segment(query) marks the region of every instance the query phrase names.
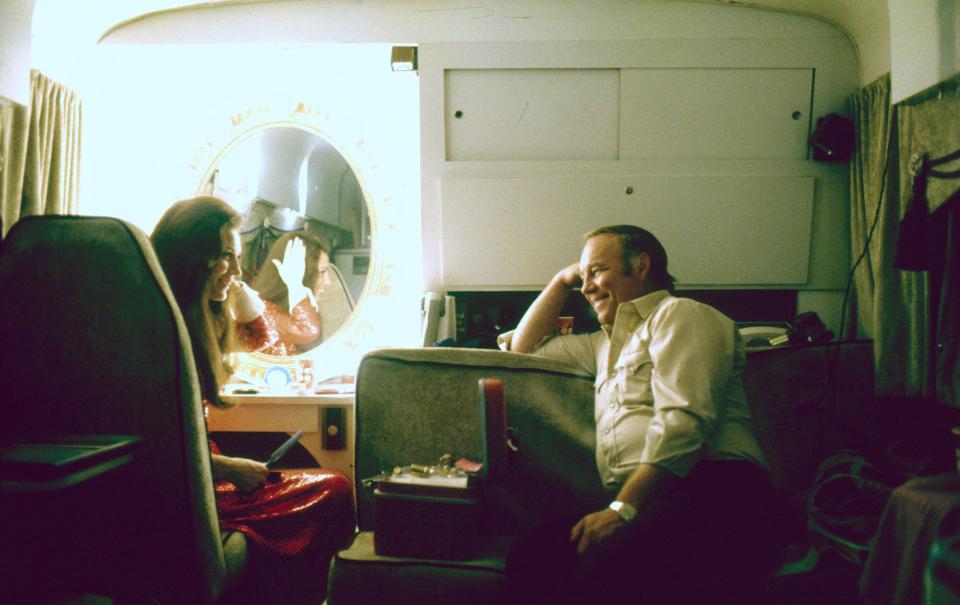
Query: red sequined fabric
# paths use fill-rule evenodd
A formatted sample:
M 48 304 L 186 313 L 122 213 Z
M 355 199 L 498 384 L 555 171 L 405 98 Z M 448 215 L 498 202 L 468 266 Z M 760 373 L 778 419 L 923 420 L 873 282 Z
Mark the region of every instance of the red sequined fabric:
M 264 313 L 250 322 L 237 324 L 237 329 L 244 347 L 248 351 L 257 351 L 266 350 L 275 345 L 279 339 L 279 335 L 269 317 Z
M 337 471 L 317 469 L 309 471 L 279 471 L 279 479 L 270 481 L 252 492 L 239 492 L 231 482 L 220 481 L 215 484 L 217 505 L 221 528 L 243 532 L 251 541 L 279 554 L 293 556 L 312 548 L 328 550 L 342 544 L 352 534 L 354 523 L 350 480 Z
M 312 549 L 330 553 L 347 542 L 353 532 L 355 524 L 351 482 L 347 477 L 338 471 L 322 469 L 271 471 L 271 479 L 258 489 L 248 492 L 241 492 L 229 481 L 222 480 L 215 483 L 215 494 L 221 530 L 242 532 L 253 542 L 276 554 L 294 556 Z M 223 454 L 211 439 L 209 445 L 211 454 Z M 206 419 L 210 403 L 204 401 L 204 415 Z
M 275 340 L 259 350 L 267 354 L 283 356 L 291 356 L 297 354 L 300 347 L 313 343 L 322 337 L 320 320 L 317 309 L 305 298 L 293 308 L 292 313 L 288 313 L 270 301 L 264 301 L 266 307 L 263 316 L 276 332 L 277 336 Z

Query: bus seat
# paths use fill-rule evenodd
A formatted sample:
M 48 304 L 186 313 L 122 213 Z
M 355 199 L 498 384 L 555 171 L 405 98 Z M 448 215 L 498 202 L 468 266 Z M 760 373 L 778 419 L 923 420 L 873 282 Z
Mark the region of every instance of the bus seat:
M 238 533 L 220 536 L 201 399 L 189 338 L 179 309 L 144 231 L 115 218 L 68 216 L 32 216 L 15 223 L 0 247 L 0 381 L 5 390 L 0 407 L 0 445 L 63 442 L 105 435 L 125 435 L 140 439 L 125 466 L 70 486 L 18 481 L 16 490 L 3 489 L 5 536 L 0 536 L 7 568 L 4 590 L 21 593 L 10 602 L 33 602 L 39 593 L 81 592 L 104 595 L 120 603 L 220 603 L 246 566 L 246 539 Z

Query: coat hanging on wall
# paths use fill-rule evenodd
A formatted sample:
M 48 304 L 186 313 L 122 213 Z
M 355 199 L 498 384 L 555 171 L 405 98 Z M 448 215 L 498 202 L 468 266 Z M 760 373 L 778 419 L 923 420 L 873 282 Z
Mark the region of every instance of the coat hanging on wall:
M 910 171 L 913 178 L 912 195 L 903 218 L 900 223 L 895 261 L 895 267 L 902 270 L 923 271 L 930 269 L 931 256 L 930 245 L 934 240 L 929 234 L 930 220 L 929 207 L 926 193 L 928 181 L 932 178 L 947 179 L 960 179 L 960 170 L 950 171 L 933 170 L 939 166 L 960 159 L 960 149 L 949 154 L 932 160 L 925 154 L 917 154 L 911 158 Z

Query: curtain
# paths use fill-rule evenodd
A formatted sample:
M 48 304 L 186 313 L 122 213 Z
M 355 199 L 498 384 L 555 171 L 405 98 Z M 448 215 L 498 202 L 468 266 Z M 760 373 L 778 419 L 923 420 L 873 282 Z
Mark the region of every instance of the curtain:
M 946 253 L 939 276 L 941 280 L 940 294 L 935 300 L 937 307 L 937 315 L 935 351 L 936 361 L 934 371 L 935 395 L 939 402 L 960 406 L 960 189 L 947 202 L 938 208 L 937 213 L 945 224 L 943 246 Z
M 949 301 L 941 300 L 953 280 L 957 265 L 949 256 L 957 237 L 955 224 L 938 239 L 950 242 L 937 250 L 934 264 L 939 267 L 932 289 L 927 270 L 901 270 L 909 229 L 902 230 L 901 222 L 908 223 L 922 210 L 919 222 L 934 224 L 944 220 L 927 221 L 928 214 L 956 196 L 957 182 L 930 182 L 924 192 L 930 205 L 910 204 L 916 195 L 914 174 L 923 153 L 932 158 L 943 156 L 960 148 L 960 102 L 955 85 L 912 98 L 895 106 L 890 106 L 890 80 L 887 74 L 850 98 L 857 140 L 851 164 L 851 244 L 854 258 L 860 259 L 853 273 L 857 337 L 873 339 L 877 394 L 896 397 L 937 396 L 934 374 L 943 343 L 930 330 L 955 325 L 948 310 L 957 308 L 955 284 Z M 926 249 L 929 242 L 937 239 L 932 231 L 916 240 Z M 957 372 L 956 367 L 941 368 L 941 376 Z M 943 169 L 958 169 L 953 163 Z
M 4 233 L 22 216 L 40 214 L 75 214 L 79 187 L 80 142 L 81 132 L 81 104 L 77 95 L 68 88 L 51 80 L 36 70 L 31 70 L 31 99 L 26 118 L 27 128 L 23 156 L 22 183 L 6 186 L 7 178 L 14 179 L 15 175 L 4 170 L 3 225 Z M 17 188 L 21 190 L 19 196 L 15 195 Z M 11 136 L 18 137 L 16 133 L 11 131 Z
M 0 236 L 5 236 L 6 232 L 18 216 L 14 214 L 8 215 L 7 208 L 19 210 L 22 196 L 28 126 L 28 108 L 13 101 L 0 97 L 0 207 L 2 211 L 0 215 Z
M 928 278 L 928 324 L 931 329 L 928 347 L 927 389 L 924 393 L 943 403 L 960 405 L 960 278 L 960 75 L 944 82 L 932 89 L 905 101 L 898 106 L 897 117 L 899 136 L 901 195 L 908 200 L 912 219 L 923 226 L 912 242 L 903 236 L 898 243 L 898 257 L 908 261 L 901 266 L 912 266 Z
M 925 373 L 928 366 L 928 323 L 925 274 L 896 270 L 894 264 L 899 224 L 909 198 L 902 197 L 896 108 L 890 105 L 890 78 L 888 73 L 852 97 L 851 103 L 857 141 L 851 164 L 851 247 L 854 258 L 862 257 L 854 273 L 857 336 L 873 339 L 877 394 L 892 396 L 919 395 L 925 387 Z
M 909 193 L 911 182 L 909 171 L 911 161 L 916 155 L 925 154 L 932 160 L 947 156 L 960 148 L 960 84 L 960 76 L 943 83 L 934 89 L 905 101 L 898 106 L 899 147 L 904 195 Z M 954 194 L 960 185 L 956 179 L 929 178 L 927 182 L 926 191 L 929 212 L 934 212 Z M 937 171 L 954 171 L 960 168 L 960 160 L 936 166 Z

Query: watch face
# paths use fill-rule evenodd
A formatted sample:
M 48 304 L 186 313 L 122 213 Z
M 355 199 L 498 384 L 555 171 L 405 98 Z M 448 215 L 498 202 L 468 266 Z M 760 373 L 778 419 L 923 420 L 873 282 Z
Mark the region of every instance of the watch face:
M 637 511 L 632 505 L 619 501 L 614 501 L 608 507 L 613 510 L 626 522 L 630 522 L 636 517 Z

